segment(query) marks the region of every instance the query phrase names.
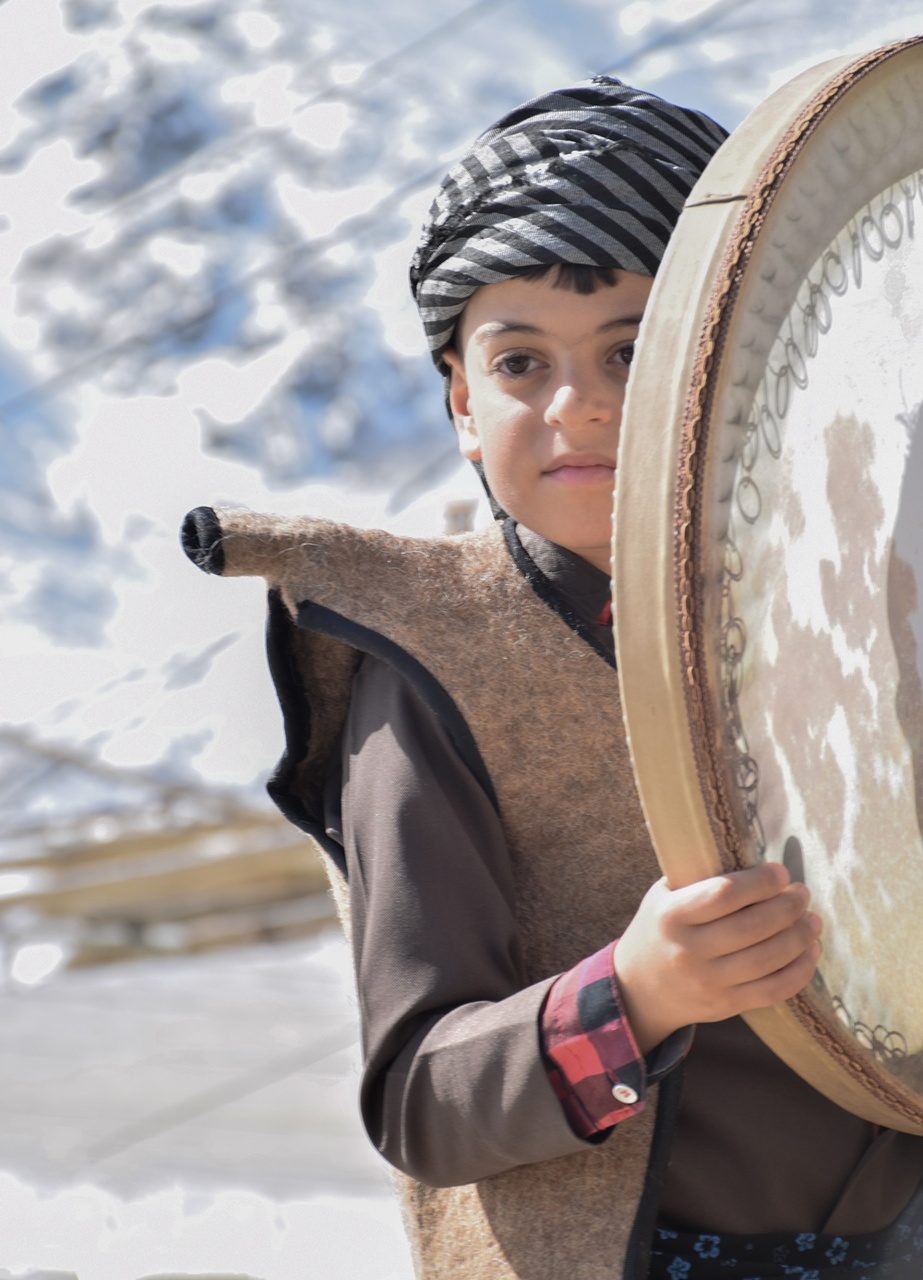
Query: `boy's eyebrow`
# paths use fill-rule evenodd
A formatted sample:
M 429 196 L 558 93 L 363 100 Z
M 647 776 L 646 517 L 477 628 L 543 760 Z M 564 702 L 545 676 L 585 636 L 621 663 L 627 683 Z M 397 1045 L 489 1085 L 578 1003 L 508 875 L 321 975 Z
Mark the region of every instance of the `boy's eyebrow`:
M 481 341 L 511 333 L 521 333 L 539 336 L 543 336 L 545 331 L 538 326 L 518 321 L 493 321 L 482 326 L 477 330 L 476 338 Z M 643 315 L 639 313 L 628 316 L 615 318 L 599 326 L 597 333 L 604 333 L 617 328 L 639 326 Z

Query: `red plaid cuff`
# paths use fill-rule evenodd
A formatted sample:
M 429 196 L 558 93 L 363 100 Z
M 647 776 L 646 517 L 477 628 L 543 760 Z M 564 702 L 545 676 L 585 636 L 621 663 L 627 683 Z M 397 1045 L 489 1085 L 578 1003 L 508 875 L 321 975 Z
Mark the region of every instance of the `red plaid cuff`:
M 613 942 L 559 977 L 549 991 L 539 1025 L 549 1078 L 573 1131 L 580 1138 L 591 1138 L 645 1107 L 646 1067 L 621 1006 L 613 970 Z

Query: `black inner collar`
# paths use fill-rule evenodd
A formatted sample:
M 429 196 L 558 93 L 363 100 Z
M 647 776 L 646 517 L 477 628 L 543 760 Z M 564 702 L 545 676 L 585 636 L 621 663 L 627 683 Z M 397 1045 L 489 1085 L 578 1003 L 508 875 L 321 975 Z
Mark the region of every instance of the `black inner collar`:
M 523 527 L 518 526 L 508 517 L 503 523 L 504 537 L 514 562 L 540 598 L 611 666 L 615 668 L 614 638 L 611 627 L 597 622 L 601 610 L 609 596 L 609 581 L 605 574 L 573 553 Z

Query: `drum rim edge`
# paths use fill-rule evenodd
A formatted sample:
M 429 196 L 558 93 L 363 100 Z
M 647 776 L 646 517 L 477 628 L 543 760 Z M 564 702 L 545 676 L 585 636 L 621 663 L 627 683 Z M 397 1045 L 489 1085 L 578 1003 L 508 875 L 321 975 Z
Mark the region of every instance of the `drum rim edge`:
M 696 505 L 700 440 L 709 396 L 708 373 L 730 321 L 735 284 L 764 219 L 789 170 L 809 138 L 849 88 L 901 54 L 923 44 L 923 36 L 900 41 L 857 58 L 841 58 L 803 72 L 755 110 L 754 116 L 777 98 L 796 116 L 791 124 L 777 123 L 760 160 L 750 162 L 733 195 L 710 195 L 708 170 L 691 196 L 667 254 L 702 250 L 718 274 L 707 296 L 700 282 L 687 283 L 689 310 L 671 329 L 658 320 L 660 340 L 683 337 L 678 355 L 686 404 L 676 393 L 667 407 L 675 419 L 665 424 L 674 474 L 662 478 L 657 468 L 662 458 L 644 459 L 644 445 L 630 447 L 632 490 L 621 481 L 616 506 L 614 554 L 616 637 L 625 726 L 642 804 L 661 865 L 674 887 L 742 865 L 740 839 L 724 812 L 724 826 L 716 823 L 705 802 L 716 774 L 710 735 L 702 730 L 706 719 L 690 716 L 689 699 L 707 697 L 706 667 L 681 609 L 697 606 Z M 873 1059 L 858 1060 L 856 1045 L 802 995 L 789 1002 L 742 1015 L 779 1057 L 828 1098 L 869 1120 L 909 1132 L 923 1132 L 923 1102 L 891 1075 L 875 1069 Z M 651 596 L 651 576 L 631 572 L 636 537 L 656 538 L 661 575 Z M 653 368 L 635 393 L 636 416 L 666 403 Z M 683 849 L 677 860 L 662 858 L 660 844 Z M 619 633 L 619 616 L 632 616 L 631 635 Z M 691 282 L 696 269 L 692 254 L 684 267 Z M 705 250 L 686 230 L 705 233 Z M 631 417 L 633 400 L 630 383 L 625 417 Z M 668 548 L 659 545 L 668 533 L 673 539 Z M 672 524 L 664 528 L 667 506 Z M 648 768 L 637 770 L 639 756 Z M 620 468 L 626 450 L 620 444 Z
M 857 83 L 896 57 L 923 44 L 923 35 L 878 49 L 851 62 L 827 82 L 793 122 L 773 150 L 743 206 L 706 309 L 706 318 L 694 358 L 692 384 L 681 429 L 674 513 L 674 585 L 684 698 L 697 772 L 708 797 L 707 810 L 717 845 L 732 868 L 751 865 L 741 850 L 740 833 L 726 791 L 724 772 L 715 750 L 714 710 L 709 703 L 704 628 L 697 623 L 700 607 L 701 494 L 714 388 L 708 375 L 733 320 L 740 279 L 765 218 L 794 163 L 811 136 L 840 101 Z M 870 1059 L 858 1058 L 854 1044 L 826 1017 L 816 1009 L 806 991 L 786 1002 L 783 1023 L 790 1019 L 802 1027 L 827 1060 L 828 1068 L 816 1073 L 832 1091 L 860 1106 L 869 1098 L 879 1101 L 892 1125 L 908 1124 L 913 1132 L 923 1132 L 923 1101 Z M 753 1023 L 776 1040 L 781 1026 L 755 1012 Z

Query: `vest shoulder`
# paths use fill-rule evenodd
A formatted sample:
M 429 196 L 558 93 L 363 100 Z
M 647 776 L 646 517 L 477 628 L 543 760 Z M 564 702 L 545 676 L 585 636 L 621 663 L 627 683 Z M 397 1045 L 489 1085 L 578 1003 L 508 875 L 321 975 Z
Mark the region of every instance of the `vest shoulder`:
M 509 557 L 498 525 L 470 534 L 424 538 L 397 535 L 378 529 L 363 529 L 339 522 L 306 516 L 294 518 L 236 510 L 216 511 L 202 507 L 198 512 L 208 512 L 209 520 L 199 519 L 199 544 L 193 547 L 187 534 L 183 537 L 187 552 L 201 567 L 224 576 L 261 576 L 289 600 L 310 599 L 336 607 L 334 601 L 351 585 L 366 589 L 378 579 L 398 579 L 407 586 L 415 580 L 441 582 L 447 588 L 456 578 L 478 576 L 508 567 Z

